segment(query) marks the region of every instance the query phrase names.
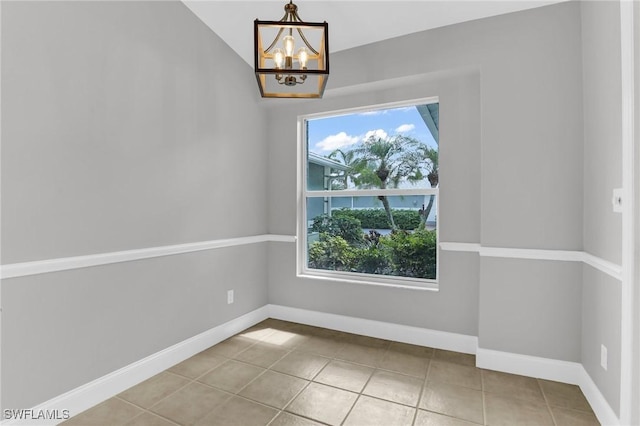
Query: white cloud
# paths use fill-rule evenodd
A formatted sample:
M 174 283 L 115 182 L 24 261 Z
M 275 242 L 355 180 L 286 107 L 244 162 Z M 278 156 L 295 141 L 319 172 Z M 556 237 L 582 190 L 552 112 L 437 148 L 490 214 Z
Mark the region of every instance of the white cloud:
M 386 139 L 388 136 L 387 132 L 381 129 L 377 129 L 375 130 L 371 130 L 367 132 L 366 133 L 363 139 L 363 140 L 367 140 L 371 137 Z
M 384 110 L 375 110 L 371 111 L 368 111 L 357 114 L 360 116 L 374 116 L 384 114 L 388 111 Z
M 357 136 L 351 136 L 344 132 L 340 132 L 340 133 L 333 135 L 328 136 L 321 141 L 315 144 L 315 147 L 320 149 L 324 151 L 332 151 L 336 149 L 355 144 L 360 140 Z
M 403 124 L 394 130 L 398 133 L 404 133 L 412 131 L 415 127 L 415 125 L 413 124 Z

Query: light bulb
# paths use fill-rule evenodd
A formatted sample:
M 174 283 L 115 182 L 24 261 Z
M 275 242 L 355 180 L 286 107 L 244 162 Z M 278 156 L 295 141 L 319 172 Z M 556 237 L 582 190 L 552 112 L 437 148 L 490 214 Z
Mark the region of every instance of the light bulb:
M 303 47 L 299 49 L 298 54 L 298 59 L 300 66 L 301 69 L 305 69 L 307 65 L 308 57 L 308 53 L 306 48 Z
M 288 35 L 283 38 L 283 43 L 285 51 L 285 55 L 288 57 L 292 57 L 295 45 L 294 38 L 290 35 Z
M 273 59 L 275 63 L 276 68 L 282 68 L 282 66 L 284 62 L 284 54 L 282 50 L 283 49 L 277 48 L 273 50 Z

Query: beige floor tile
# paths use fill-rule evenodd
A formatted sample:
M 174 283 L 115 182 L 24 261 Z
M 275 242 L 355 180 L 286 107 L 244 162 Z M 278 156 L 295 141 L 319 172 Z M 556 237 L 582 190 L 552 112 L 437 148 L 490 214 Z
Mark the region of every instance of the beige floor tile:
M 285 330 L 293 328 L 298 326 L 301 324 L 297 323 L 273 318 L 269 318 L 259 323 L 259 324 L 268 326 L 277 330 Z
M 591 412 L 592 410 L 584 395 L 578 386 L 557 382 L 542 380 L 539 379 L 538 381 L 549 405 L 559 407 L 574 409 Z
M 230 398 L 230 394 L 193 381 L 192 383 L 166 398 L 161 401 L 149 410 L 182 425 L 191 425 L 203 417 L 215 408 Z
M 438 349 L 436 349 L 434 353 L 433 359 L 439 361 L 449 362 L 462 365 L 474 367 L 476 366 L 476 359 L 475 355 L 456 352 Z
M 177 425 L 177 424 L 154 414 L 149 412 L 145 412 L 128 423 L 124 426 L 173 426 Z
M 600 424 L 595 415 L 591 412 L 582 411 L 557 407 L 551 407 L 552 414 L 557 425 L 562 426 L 599 426 Z
M 265 369 L 233 360 L 229 360 L 205 375 L 199 378 L 198 381 L 217 388 L 233 393 L 237 393 L 245 386 L 263 372 Z
M 205 351 L 212 353 L 216 355 L 221 355 L 227 358 L 232 358 L 240 352 L 246 349 L 257 342 L 253 339 L 249 338 L 240 336 L 234 336 L 227 339 L 213 346 Z
M 124 424 L 133 419 L 144 412 L 142 409 L 116 397 L 114 397 L 103 402 L 94 407 L 75 416 L 63 423 L 66 426 L 98 426 Z
M 340 425 L 347 415 L 357 399 L 358 395 L 354 393 L 316 383 L 312 383 L 285 409 L 292 413 L 324 423 L 332 425 Z
M 349 334 L 347 337 L 347 342 L 352 344 L 382 349 L 385 350 L 390 346 L 391 342 L 387 340 L 372 337 L 353 334 Z
M 191 379 L 194 379 L 206 373 L 226 361 L 226 358 L 208 351 L 203 351 L 180 363 L 170 368 L 169 371 Z
M 314 381 L 358 393 L 362 390 L 374 371 L 372 367 L 365 366 L 337 360 L 333 360 L 315 377 Z
M 303 335 L 308 336 L 312 335 L 318 330 L 322 330 L 321 328 L 304 324 L 291 322 L 285 322 L 285 326 L 279 329 L 282 330 L 289 331 L 294 333 Z
M 481 391 L 450 384 L 438 382 L 427 382 L 422 394 L 419 406 L 420 408 L 476 423 L 480 424 L 484 424 L 483 403 L 483 396 Z
M 350 343 L 346 343 L 338 352 L 335 356 L 335 358 L 351 362 L 370 366 L 377 367 L 386 352 L 386 347 L 380 347 Z
M 204 425 L 218 426 L 222 425 L 227 426 L 262 426 L 266 425 L 278 414 L 278 410 L 236 396 L 230 399 L 196 423 L 199 426 L 206 426 Z
M 475 367 L 466 366 L 445 362 L 432 360 L 430 363 L 427 378 L 428 381 L 442 382 L 470 388 L 478 390 L 482 390 L 482 385 L 481 370 Z
M 526 425 L 588 426 L 599 425 L 586 399 L 577 386 L 475 368 L 475 357 L 471 355 L 395 342 L 278 320 L 264 321 L 71 419 L 63 424 L 72 426 L 109 425 L 142 426 L 209 425 L 315 426 L 322 424 L 373 426 L 411 424 L 415 415 L 414 426 L 470 426 L 479 424 L 519 426 Z
M 432 358 L 434 353 L 434 348 L 429 347 L 421 346 L 398 342 L 391 342 L 389 346 L 388 350 L 392 352 L 403 353 L 426 358 Z
M 267 371 L 242 390 L 239 395 L 244 397 L 275 408 L 282 409 L 310 382 L 291 376 L 271 371 Z
M 509 397 L 497 394 L 489 393 L 485 393 L 486 424 L 490 426 L 508 426 L 521 425 L 542 426 L 554 424 L 547 405 L 538 401 Z
M 293 349 L 302 344 L 310 339 L 309 335 L 304 335 L 299 333 L 283 330 L 276 330 L 275 332 L 260 340 L 265 343 L 269 343 L 287 349 Z
M 301 325 L 301 329 L 300 329 L 302 333 L 313 337 L 320 337 L 339 341 L 343 341 L 350 336 L 346 333 L 335 330 L 324 328 L 305 325 Z
M 269 325 L 268 320 L 257 324 L 249 328 L 238 334 L 238 336 L 244 337 L 255 341 L 259 341 L 265 338 L 277 330 L 277 326 Z
M 259 342 L 254 345 L 241 352 L 233 358 L 246 363 L 268 368 L 288 353 L 290 349 L 268 343 Z
M 483 388 L 484 391 L 501 395 L 518 398 L 531 400 L 540 402 L 544 402 L 544 398 L 537 380 L 533 378 L 518 375 L 488 370 L 482 370 Z
M 414 377 L 377 369 L 374 373 L 369 382 L 364 389 L 363 394 L 398 403 L 413 406 L 417 406 L 420 393 L 423 384 L 423 380 Z
M 323 336 L 311 336 L 308 340 L 298 346 L 297 350 L 308 352 L 327 357 L 333 357 L 341 349 L 345 342 L 335 338 Z
M 273 421 L 269 426 L 322 426 L 322 424 L 285 412 L 281 412 Z
M 378 368 L 389 370 L 422 378 L 425 378 L 430 359 L 423 356 L 414 355 L 412 354 L 388 350 L 384 355 L 382 359 L 378 364 Z
M 469 422 L 454 418 L 431 412 L 420 410 L 419 409 L 413 426 L 471 426 L 476 425 Z
M 345 426 L 388 426 L 392 425 L 397 426 L 410 426 L 412 425 L 416 409 L 403 405 L 398 404 L 369 397 L 364 395 L 359 398 L 343 424 Z
M 330 359 L 315 354 L 299 351 L 292 351 L 271 367 L 272 370 L 291 375 L 307 380 L 312 380 L 330 360 Z
M 119 394 L 118 397 L 143 408 L 148 408 L 167 396 L 188 384 L 190 380 L 174 374 L 166 372 L 163 372 Z

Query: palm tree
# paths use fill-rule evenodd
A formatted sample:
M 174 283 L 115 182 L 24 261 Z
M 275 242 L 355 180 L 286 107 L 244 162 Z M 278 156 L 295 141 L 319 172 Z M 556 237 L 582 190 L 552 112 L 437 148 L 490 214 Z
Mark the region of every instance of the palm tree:
M 429 181 L 432 188 L 436 188 L 439 183 L 439 173 L 438 150 L 425 146 L 423 149 L 423 153 L 426 164 L 427 173 L 427 178 Z M 433 206 L 435 197 L 434 195 L 430 195 L 430 197 L 427 206 L 422 208 L 420 211 L 421 220 L 421 224 L 425 225 Z
M 356 157 L 353 161 L 355 165 L 353 180 L 358 187 L 365 188 L 376 187 L 382 189 L 397 188 L 401 182 L 406 181 L 414 183 L 424 179 L 423 169 L 425 161 L 425 154 L 429 149 L 418 140 L 400 135 L 384 138 L 372 136 L 365 140 L 362 145 L 352 150 Z M 377 198 L 382 202 L 389 223 L 392 230 L 396 229 L 392 213 L 387 196 L 381 195 Z
M 348 170 L 344 171 L 337 179 L 340 179 L 340 184 L 345 189 L 349 188 L 349 181 L 353 182 L 354 177 L 360 167 L 359 160 L 355 156 L 354 150 L 344 151 L 340 149 L 336 149 L 329 154 L 328 158 L 336 160 L 348 167 Z

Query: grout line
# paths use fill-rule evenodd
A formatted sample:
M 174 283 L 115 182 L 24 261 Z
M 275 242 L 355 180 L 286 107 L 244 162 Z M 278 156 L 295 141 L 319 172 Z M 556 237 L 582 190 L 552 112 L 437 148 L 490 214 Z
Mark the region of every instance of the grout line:
M 144 407 L 136 404 L 119 396 L 123 393 L 138 386 L 139 386 L 152 378 L 158 376 L 156 375 L 138 384 L 133 386 L 122 392 L 118 394 L 113 397 L 119 399 L 142 409 L 146 411 L 150 411 L 150 409 L 154 407 L 169 397 L 175 394 L 190 385 L 194 380 L 180 375 L 176 375 L 182 378 L 186 378 L 188 381 L 184 385 L 180 386 L 170 393 L 157 401 L 148 407 Z M 158 375 L 167 372 L 167 370 L 163 370 L 165 371 L 158 373 Z
M 426 391 L 437 350 L 433 348 L 429 357 L 424 378 L 380 367 L 390 352 L 393 342 L 386 339 L 371 338 L 374 342 L 383 341 L 385 346 L 369 346 L 366 342 L 358 343 L 351 333 L 337 331 L 335 335 L 314 334 L 313 329 L 332 330 L 321 327 L 302 328 L 280 329 L 275 325 L 264 325 L 275 330 L 250 344 L 245 348 L 228 356 L 212 352 L 217 357 L 224 361 L 193 379 L 165 369 L 161 374 L 165 372 L 187 380 L 188 382 L 156 402 L 148 408 L 142 407 L 118 396 L 112 397 L 139 408 L 150 414 L 168 420 L 175 425 L 174 421 L 150 410 L 188 386 L 195 384 L 201 385 L 224 392 L 228 397 L 206 413 L 202 418 L 206 417 L 226 403 L 235 396 L 278 411 L 275 415 L 266 425 L 271 425 L 278 417 L 285 414 L 307 419 L 320 423 L 320 421 L 303 415 L 287 411 L 291 404 L 313 383 L 356 395 L 355 399 L 340 424 L 344 424 L 351 414 L 359 400 L 365 396 L 381 401 L 396 404 L 414 409 L 412 424 L 415 425 L 420 408 L 420 403 Z M 306 381 L 305 385 L 284 404 L 283 408 L 273 407 L 264 403 L 238 394 L 264 375 L 268 371 Z M 417 402 L 413 405 L 393 401 L 378 397 L 365 394 L 365 390 L 378 372 L 388 372 L 416 379 L 422 379 L 422 385 L 419 390 Z M 231 361 L 262 369 L 260 373 L 243 386 L 236 392 L 232 392 L 198 381 L 204 376 Z M 306 338 L 291 346 L 280 346 L 284 353 L 267 367 L 246 362 L 236 358 L 259 343 L 270 343 L 264 341 L 278 331 L 295 334 Z M 367 379 L 358 392 L 315 381 L 328 367 L 333 362 L 337 362 L 365 367 L 371 371 Z M 271 368 L 295 351 L 300 354 L 307 354 L 328 360 L 310 379 L 302 378 L 289 373 L 280 372 Z M 339 358 L 349 344 L 375 349 L 381 355 L 375 358 L 374 366 Z M 321 354 L 317 352 L 304 350 L 305 345 L 312 337 L 327 340 L 330 351 L 331 355 Z M 487 424 L 486 378 L 484 369 L 480 369 L 483 424 Z M 535 379 L 544 398 L 545 404 L 554 425 L 558 424 L 553 414 L 549 401 L 544 391 L 540 379 Z M 241 331 L 230 338 L 238 336 L 245 331 Z M 318 350 L 324 350 L 324 346 L 320 345 Z M 446 359 L 437 361 L 449 363 Z M 452 418 L 457 419 L 457 417 L 445 415 Z M 452 362 L 457 365 L 465 365 Z M 211 349 L 214 345 L 204 351 Z
M 488 424 L 487 419 L 486 398 L 485 385 L 485 379 L 484 377 L 485 373 L 484 369 L 480 369 L 481 383 L 482 406 L 483 412 L 483 425 L 487 425 Z
M 417 416 L 419 411 L 420 403 L 427 386 L 429 374 L 431 367 L 431 363 L 435 354 L 435 349 L 431 352 L 431 356 L 428 361 L 427 368 L 427 372 L 426 370 L 425 375 L 422 387 L 419 393 L 418 401 L 417 401 L 415 409 L 412 424 L 414 426 L 417 419 Z
M 159 417 L 160 418 L 176 426 L 180 426 L 180 424 L 176 422 L 157 413 L 153 412 L 149 410 L 145 410 L 145 412 L 153 416 Z
M 536 382 L 543 396 L 547 410 L 549 413 L 552 420 L 553 424 L 557 426 L 557 422 L 554 416 L 550 405 L 546 395 L 539 379 L 536 379 Z

